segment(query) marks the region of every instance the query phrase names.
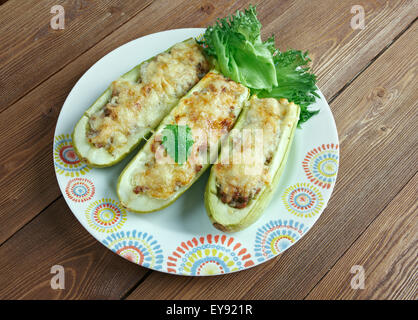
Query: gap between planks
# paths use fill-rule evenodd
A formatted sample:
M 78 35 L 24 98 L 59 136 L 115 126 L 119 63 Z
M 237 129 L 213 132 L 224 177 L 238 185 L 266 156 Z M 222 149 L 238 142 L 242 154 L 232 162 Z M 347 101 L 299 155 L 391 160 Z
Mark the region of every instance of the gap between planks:
M 0 111 L 0 114 L 7 110 L 12 106 L 21 100 L 27 95 L 34 91 L 39 87 L 45 82 L 55 75 L 67 66 L 76 60 L 86 52 L 108 37 L 133 19 L 144 10 L 150 6 L 155 0 L 149 0 L 151 1 L 147 4 L 135 14 L 123 23 L 102 37 L 95 43 L 81 52 L 72 59 L 71 59 L 66 63 L 52 73 L 42 81 L 30 89 L 26 91 L 19 97 L 13 100 L 9 103 L 7 107 Z M 0 0 L 0 5 L 2 5 L 9 0 Z M 54 203 L 58 198 L 53 201 Z
M 132 287 L 124 294 L 122 296 L 120 299 L 121 300 L 126 300 L 127 297 L 130 296 L 133 291 L 135 291 L 136 288 L 141 285 L 141 283 L 145 281 L 146 278 L 151 275 L 154 271 L 155 270 L 149 269 L 139 280 L 136 284 L 135 282 Z
M 418 18 L 416 18 L 397 35 L 393 38 L 393 40 L 378 53 L 367 63 L 363 69 L 362 69 L 350 80 L 335 94 L 327 101 L 330 106 L 334 100 L 348 87 L 367 69 L 388 49 L 408 30 L 411 28 L 418 19 Z
M 382 209 L 379 214 L 376 215 L 370 222 L 367 226 L 362 233 L 361 233 L 354 239 L 352 243 L 335 261 L 329 268 L 327 272 L 323 275 L 311 289 L 303 298 L 303 300 L 307 299 L 307 298 L 311 293 L 331 271 L 353 246 L 370 228 L 373 224 L 381 215 L 396 199 L 408 186 L 411 181 L 415 179 L 418 172 L 417 170 L 414 175 L 405 183 L 399 191 Z
M 31 219 L 21 226 L 16 232 L 12 234 L 0 244 L 0 248 L 12 238 L 13 238 L 13 236 L 19 232 L 24 228 L 38 217 L 45 211 L 61 198 L 62 198 L 62 195 L 60 195 L 41 210 L 38 214 L 34 215 Z
M 370 227 L 373 223 L 391 203 L 407 186 L 410 181 L 414 179 L 414 175 L 404 184 L 402 188 L 386 205 L 380 212 L 367 226 L 362 233 L 360 233 L 356 239 L 352 243 L 340 256 L 335 262 L 329 269 L 318 281 L 304 297 L 305 300 L 309 295 L 317 286 L 328 274 L 334 267 L 343 256 L 349 251 L 352 246 Z M 417 21 L 417 17 L 401 32 L 383 49 L 358 73 L 357 72 L 356 76 L 352 79 L 340 90 L 330 99 L 329 104 L 330 104 L 348 87 L 367 69 L 388 49 Z M 418 173 L 417 170 L 415 174 Z

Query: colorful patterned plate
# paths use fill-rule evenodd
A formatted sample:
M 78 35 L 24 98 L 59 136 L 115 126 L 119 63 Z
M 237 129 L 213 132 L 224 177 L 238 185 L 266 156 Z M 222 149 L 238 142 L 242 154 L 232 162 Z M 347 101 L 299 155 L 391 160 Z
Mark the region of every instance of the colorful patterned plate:
M 297 130 L 287 164 L 275 197 L 260 219 L 244 231 L 232 234 L 225 234 L 212 227 L 205 211 L 203 198 L 208 172 L 201 177 L 176 203 L 161 211 L 145 215 L 130 213 L 120 205 L 115 191 L 117 178 L 131 157 L 116 166 L 102 169 L 90 168 L 79 160 L 71 145 L 71 133 L 74 126 L 83 113 L 107 87 L 109 83 L 142 61 L 163 51 L 177 42 L 200 35 L 205 29 L 179 29 L 152 34 L 130 42 L 114 50 L 98 61 L 81 77 L 68 96 L 63 106 L 56 126 L 53 155 L 57 180 L 68 205 L 81 224 L 99 241 L 111 250 L 130 261 L 151 269 L 181 275 L 211 275 L 224 274 L 249 268 L 277 256 L 296 242 L 311 228 L 327 205 L 336 180 L 339 152 L 337 131 L 331 111 L 323 95 L 312 108 L 320 109 L 320 113 Z

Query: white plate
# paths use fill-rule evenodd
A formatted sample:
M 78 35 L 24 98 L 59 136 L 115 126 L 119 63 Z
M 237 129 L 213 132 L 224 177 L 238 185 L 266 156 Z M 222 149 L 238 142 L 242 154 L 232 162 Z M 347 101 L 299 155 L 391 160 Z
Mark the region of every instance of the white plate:
M 203 33 L 204 29 L 194 28 L 171 30 L 149 35 L 132 41 L 112 51 L 92 66 L 78 81 L 68 96 L 63 106 L 56 126 L 53 151 L 55 169 L 59 186 L 68 205 L 81 224 L 99 241 L 113 251 L 125 258 L 145 267 L 164 272 L 185 275 L 209 275 L 224 274 L 249 268 L 271 259 L 294 244 L 311 228 L 325 208 L 333 190 L 337 174 L 339 153 L 337 131 L 331 111 L 323 95 L 311 108 L 320 109 L 320 113 L 304 124 L 302 129 L 297 129 L 287 164 L 275 196 L 261 218 L 249 228 L 235 234 L 225 234 L 214 228 L 206 215 L 203 198 L 205 185 L 208 177 L 208 171 L 184 194 L 172 205 L 161 211 L 145 215 L 128 212 L 120 206 L 115 190 L 117 178 L 132 156 L 113 167 L 102 169 L 90 168 L 78 160 L 71 145 L 71 133 L 76 123 L 83 113 L 108 86 L 114 80 L 137 64 L 163 51 L 176 43 Z

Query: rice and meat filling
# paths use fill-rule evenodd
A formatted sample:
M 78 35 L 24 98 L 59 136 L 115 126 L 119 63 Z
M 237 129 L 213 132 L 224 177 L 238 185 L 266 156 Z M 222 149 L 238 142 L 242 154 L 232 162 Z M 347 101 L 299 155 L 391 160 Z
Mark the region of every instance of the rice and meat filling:
M 112 95 L 108 103 L 102 108 L 90 116 L 87 135 L 89 142 L 97 148 L 104 148 L 111 153 L 116 149 L 122 147 L 127 143 L 130 136 L 145 128 L 155 128 L 162 119 L 171 109 L 179 99 L 187 93 L 208 71 L 209 65 L 198 44 L 194 41 L 178 43 L 167 52 L 162 53 L 141 66 L 139 81 L 134 82 L 123 79 L 116 80 L 111 85 Z

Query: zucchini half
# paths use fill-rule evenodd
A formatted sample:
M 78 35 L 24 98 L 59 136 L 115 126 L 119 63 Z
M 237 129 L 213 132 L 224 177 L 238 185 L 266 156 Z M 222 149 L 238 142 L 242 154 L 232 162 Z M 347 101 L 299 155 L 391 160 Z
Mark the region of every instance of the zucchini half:
M 272 178 L 270 183 L 263 186 L 259 192 L 248 203 L 246 207 L 242 208 L 234 208 L 223 202 L 219 199 L 216 181 L 216 175 L 214 172 L 215 163 L 212 169 L 206 186 L 204 198 L 205 207 L 208 215 L 214 227 L 224 232 L 236 232 L 246 228 L 257 220 L 261 215 L 270 202 L 275 191 L 279 183 L 280 177 L 284 169 L 297 125 L 300 111 L 300 106 L 290 103 L 288 106 L 286 115 L 280 126 L 281 130 L 281 134 L 277 149 L 274 153 L 270 163 L 269 171 Z M 243 111 L 241 117 L 237 122 L 234 129 L 243 130 L 249 107 L 246 107 Z M 231 143 L 230 135 L 225 143 Z
M 206 90 L 211 84 L 211 74 L 221 74 L 215 70 L 210 70 L 193 88 L 181 99 L 179 103 L 161 123 L 147 142 L 121 173 L 118 180 L 117 189 L 117 193 L 121 204 L 129 210 L 138 213 L 148 213 L 163 209 L 177 200 L 205 171 L 211 164 L 210 160 L 203 164 L 200 170 L 187 185 L 180 187 L 173 195 L 166 199 L 156 198 L 149 196 L 144 193 L 138 194 L 134 192 L 134 187 L 133 178 L 144 166 L 152 144 L 156 135 L 162 131 L 166 125 L 175 123 L 175 115 L 176 109 L 182 107 L 184 101 L 195 93 L 201 90 Z M 238 105 L 235 111 L 236 113 L 235 124 L 238 120 L 242 109 L 249 96 L 249 90 L 245 87 L 241 85 L 243 93 L 238 96 Z M 219 151 L 220 140 L 216 149 L 208 150 L 209 158 L 216 158 Z M 169 166 L 174 165 L 169 163 Z
M 108 167 L 114 165 L 122 160 L 142 142 L 156 126 L 152 127 L 141 128 L 134 134 L 129 135 L 126 143 L 111 153 L 104 148 L 98 148 L 88 141 L 87 134 L 89 127 L 89 117 L 107 105 L 112 96 L 112 91 L 111 84 L 104 92 L 85 112 L 74 128 L 72 135 L 73 146 L 75 151 L 79 158 L 90 166 L 95 167 Z M 144 64 L 153 60 L 155 56 L 145 61 L 144 61 L 120 77 L 118 80 L 125 80 L 133 82 L 139 82 L 141 77 L 141 69 Z M 167 109 L 170 110 L 178 103 L 179 99 L 175 99 L 165 108 L 156 109 L 154 112 L 160 112 L 158 124 L 167 114 Z M 181 42 L 187 44 L 194 44 L 195 40 L 191 38 Z M 173 48 L 171 47 L 163 52 L 168 52 Z

